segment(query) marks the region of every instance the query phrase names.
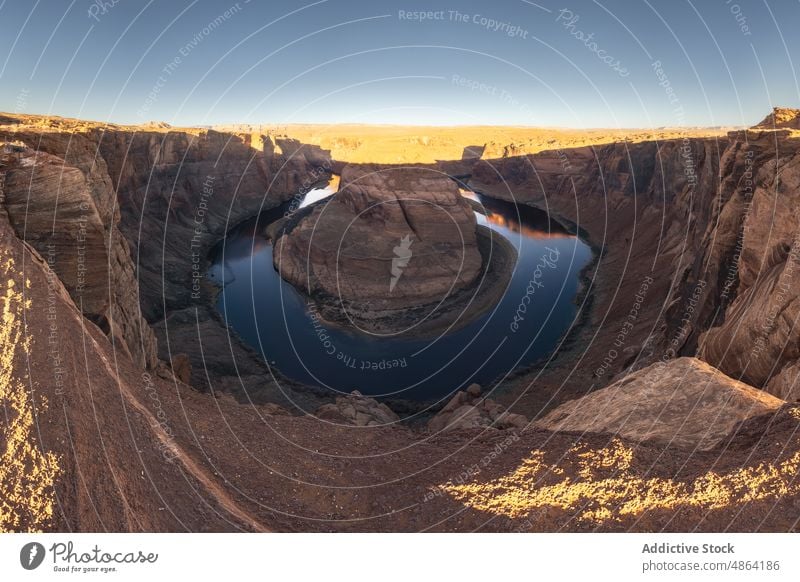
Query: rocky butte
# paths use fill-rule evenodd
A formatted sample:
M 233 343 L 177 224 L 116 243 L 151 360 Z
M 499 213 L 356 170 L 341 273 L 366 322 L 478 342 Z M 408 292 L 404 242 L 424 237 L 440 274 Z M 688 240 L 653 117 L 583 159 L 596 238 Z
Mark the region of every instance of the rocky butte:
M 312 297 L 331 318 L 337 319 L 337 309 L 371 331 L 401 331 L 416 324 L 409 312 L 421 313 L 420 319 L 441 313 L 458 293 L 473 286 L 484 269 L 479 238 L 488 236 L 487 232 L 479 233 L 472 207 L 460 194 L 456 181 L 437 169 L 348 165 L 342 171 L 339 190 L 331 200 L 319 203 L 309 211 L 279 227 L 273 260 L 282 277 Z

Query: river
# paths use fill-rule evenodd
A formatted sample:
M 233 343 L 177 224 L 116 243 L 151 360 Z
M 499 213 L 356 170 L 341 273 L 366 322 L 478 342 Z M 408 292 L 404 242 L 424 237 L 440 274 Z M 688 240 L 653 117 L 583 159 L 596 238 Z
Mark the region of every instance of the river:
M 233 229 L 211 253 L 208 277 L 223 287 L 216 305 L 226 322 L 246 342 L 261 353 L 266 362 L 294 380 L 346 393 L 356 389 L 369 396 L 419 401 L 440 400 L 475 381 L 485 386 L 519 367 L 534 363 L 551 354 L 576 317 L 577 309 L 574 300 L 579 290 L 581 270 L 590 262 L 592 254 L 589 246 L 537 209 L 489 198 L 474 192 L 462 191 L 463 195 L 483 205 L 486 214 L 476 213 L 478 221 L 508 239 L 518 251 L 517 264 L 506 292 L 494 308 L 458 330 L 439 337 L 424 339 L 401 336 L 378 337 L 324 325 L 315 316 L 303 295 L 279 277 L 273 266 L 271 241 L 262 234 L 266 225 L 283 217 L 289 205 L 269 210 Z M 333 193 L 330 187 L 310 191 L 301 202 L 301 206 L 322 200 Z

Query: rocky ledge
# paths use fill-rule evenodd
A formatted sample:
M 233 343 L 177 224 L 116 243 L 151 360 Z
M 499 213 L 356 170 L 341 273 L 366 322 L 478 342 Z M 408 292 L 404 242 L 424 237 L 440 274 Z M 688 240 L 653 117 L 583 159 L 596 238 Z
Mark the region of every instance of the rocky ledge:
M 483 429 L 525 429 L 530 423 L 525 416 L 509 412 L 504 406 L 482 394 L 482 387 L 478 384 L 471 384 L 466 390 L 457 392 L 447 404 L 427 422 L 426 427 L 429 432 L 435 433 L 456 430 Z M 386 405 L 373 398 L 362 395 L 357 389 L 351 393 L 337 397 L 334 402 L 319 407 L 312 416 L 335 424 L 358 426 L 374 426 L 397 425 L 402 419 Z
M 758 416 L 775 412 L 786 403 L 773 396 L 727 376 L 711 366 L 695 358 L 685 357 L 663 363 L 657 363 L 627 376 L 605 388 L 582 398 L 565 403 L 534 424 L 535 428 L 557 431 L 600 433 L 610 433 L 638 442 L 650 442 L 696 450 L 710 450 L 728 438 L 742 422 Z

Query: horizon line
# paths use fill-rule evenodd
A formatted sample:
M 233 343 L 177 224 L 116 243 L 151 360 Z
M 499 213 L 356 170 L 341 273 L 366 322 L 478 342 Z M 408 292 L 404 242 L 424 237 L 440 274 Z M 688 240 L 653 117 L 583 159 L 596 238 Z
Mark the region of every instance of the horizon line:
M 155 119 L 137 123 L 116 122 L 109 120 L 100 120 L 54 114 L 0 111 L 0 116 L 15 117 L 53 118 L 68 121 L 79 121 L 108 126 L 143 127 L 149 126 L 157 129 L 159 124 L 178 129 L 209 129 L 246 126 L 255 127 L 341 127 L 346 126 L 400 128 L 436 128 L 440 129 L 457 128 L 497 128 L 520 129 L 536 129 L 562 131 L 615 131 L 684 129 L 688 130 L 717 129 L 728 129 L 737 130 L 749 128 L 753 125 L 731 124 L 699 125 L 623 126 L 616 127 L 608 126 L 560 126 L 517 124 L 471 123 L 457 124 L 429 124 L 378 122 L 374 123 L 354 122 L 277 122 L 273 121 L 257 122 L 240 122 L 205 124 L 175 124 L 162 120 Z

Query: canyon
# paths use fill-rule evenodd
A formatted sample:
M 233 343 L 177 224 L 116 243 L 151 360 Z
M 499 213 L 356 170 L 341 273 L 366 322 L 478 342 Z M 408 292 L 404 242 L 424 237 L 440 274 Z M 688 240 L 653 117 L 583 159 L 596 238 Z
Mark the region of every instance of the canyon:
M 800 405 L 796 289 L 800 179 L 800 111 L 782 108 L 748 130 L 572 131 L 480 128 L 487 141 L 469 129 L 366 128 L 354 143 L 355 128 L 301 126 L 205 128 L 129 127 L 50 117 L 0 114 L 2 267 L 4 276 L 1 399 L 11 414 L 0 440 L 10 460 L 0 471 L 0 530 L 77 531 L 651 531 L 788 531 L 797 529 Z M 467 290 L 481 270 L 480 233 L 454 179 L 490 198 L 541 209 L 592 246 L 595 256 L 583 272 L 574 321 L 550 356 L 482 386 L 471 386 L 404 422 L 403 413 L 358 392 L 337 395 L 287 378 L 226 326 L 213 304 L 220 290 L 205 277 L 209 252 L 238 224 L 329 181 L 332 174 L 342 175 L 335 201 L 294 212 L 278 228 L 275 265 L 287 281 L 314 294 L 338 292 L 330 243 L 315 249 L 310 236 L 317 221 L 338 246 L 351 219 L 378 200 L 385 209 L 355 230 L 356 250 L 373 241 L 379 258 L 345 265 L 348 299 L 374 322 L 368 302 L 385 299 L 396 242 L 415 233 L 414 252 L 442 252 L 449 260 L 405 267 L 389 311 L 429 302 L 454 284 Z M 448 216 L 404 204 L 398 191 L 436 200 Z M 322 223 L 327 207 L 337 220 Z

